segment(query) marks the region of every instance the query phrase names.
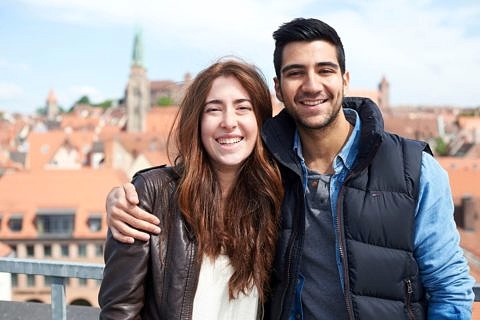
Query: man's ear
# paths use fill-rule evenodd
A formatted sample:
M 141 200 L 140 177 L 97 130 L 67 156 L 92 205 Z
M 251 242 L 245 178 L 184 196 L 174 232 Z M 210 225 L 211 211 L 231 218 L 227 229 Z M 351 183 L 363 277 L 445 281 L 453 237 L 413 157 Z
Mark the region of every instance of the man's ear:
M 343 76 L 343 88 L 344 94 L 347 92 L 349 85 L 350 78 L 349 71 L 345 71 L 344 75 Z
M 283 98 L 281 93 L 280 82 L 277 77 L 275 77 L 273 78 L 274 82 L 274 86 L 277 99 L 283 103 Z

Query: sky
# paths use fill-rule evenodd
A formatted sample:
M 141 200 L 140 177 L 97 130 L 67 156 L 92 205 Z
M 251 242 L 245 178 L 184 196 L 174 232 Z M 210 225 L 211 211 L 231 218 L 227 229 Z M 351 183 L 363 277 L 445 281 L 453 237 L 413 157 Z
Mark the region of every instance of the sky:
M 384 75 L 390 83 L 390 99 L 393 106 L 410 105 L 476 107 L 480 105 L 480 1 L 461 1 L 395 0 L 391 1 L 317 0 L 244 0 L 240 1 L 212 0 L 0 0 L 0 110 L 28 114 L 44 106 L 49 91 L 54 90 L 60 105 L 67 109 L 84 94 L 94 103 L 122 97 L 129 74 L 134 34 L 138 29 L 142 31 L 144 50 L 144 60 L 150 80 L 166 80 L 181 81 L 187 72 L 194 75 L 221 57 L 233 55 L 255 64 L 262 70 L 272 90 L 274 73 L 272 56 L 274 45 L 271 33 L 282 24 L 296 17 L 317 18 L 326 22 L 336 29 L 342 40 L 346 51 L 346 65 L 350 73 L 350 89 L 374 90 Z

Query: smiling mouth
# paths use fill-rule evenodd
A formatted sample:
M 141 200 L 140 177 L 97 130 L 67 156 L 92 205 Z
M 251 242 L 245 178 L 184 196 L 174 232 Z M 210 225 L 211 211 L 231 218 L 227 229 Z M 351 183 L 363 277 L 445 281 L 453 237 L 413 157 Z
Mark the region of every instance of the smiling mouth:
M 316 106 L 324 103 L 328 101 L 327 97 L 322 99 L 308 100 L 302 100 L 298 101 L 303 105 L 308 106 Z
M 232 145 L 238 143 L 243 140 L 243 137 L 236 137 L 234 138 L 217 138 L 216 140 L 219 144 L 224 145 Z

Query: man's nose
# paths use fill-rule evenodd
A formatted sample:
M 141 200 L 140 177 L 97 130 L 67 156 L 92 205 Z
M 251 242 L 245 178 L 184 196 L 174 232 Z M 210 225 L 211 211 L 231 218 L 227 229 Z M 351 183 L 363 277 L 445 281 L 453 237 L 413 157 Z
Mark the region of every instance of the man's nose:
M 313 93 L 315 93 L 323 90 L 323 85 L 321 79 L 317 74 L 313 72 L 308 72 L 310 73 L 307 73 L 304 79 L 302 86 L 303 91 Z

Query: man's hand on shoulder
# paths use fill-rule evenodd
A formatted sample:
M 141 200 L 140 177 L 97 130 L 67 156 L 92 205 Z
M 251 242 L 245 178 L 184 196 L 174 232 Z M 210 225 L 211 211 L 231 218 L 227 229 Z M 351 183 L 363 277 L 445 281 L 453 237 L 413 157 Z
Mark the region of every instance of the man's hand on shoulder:
M 160 228 L 158 227 L 159 221 L 157 217 L 145 211 L 138 206 L 138 195 L 132 183 L 126 183 L 121 186 L 113 188 L 109 193 L 106 200 L 107 224 L 111 231 L 114 238 L 119 241 L 125 243 L 133 243 L 135 239 L 146 241 L 150 238 L 149 233 L 160 234 Z

